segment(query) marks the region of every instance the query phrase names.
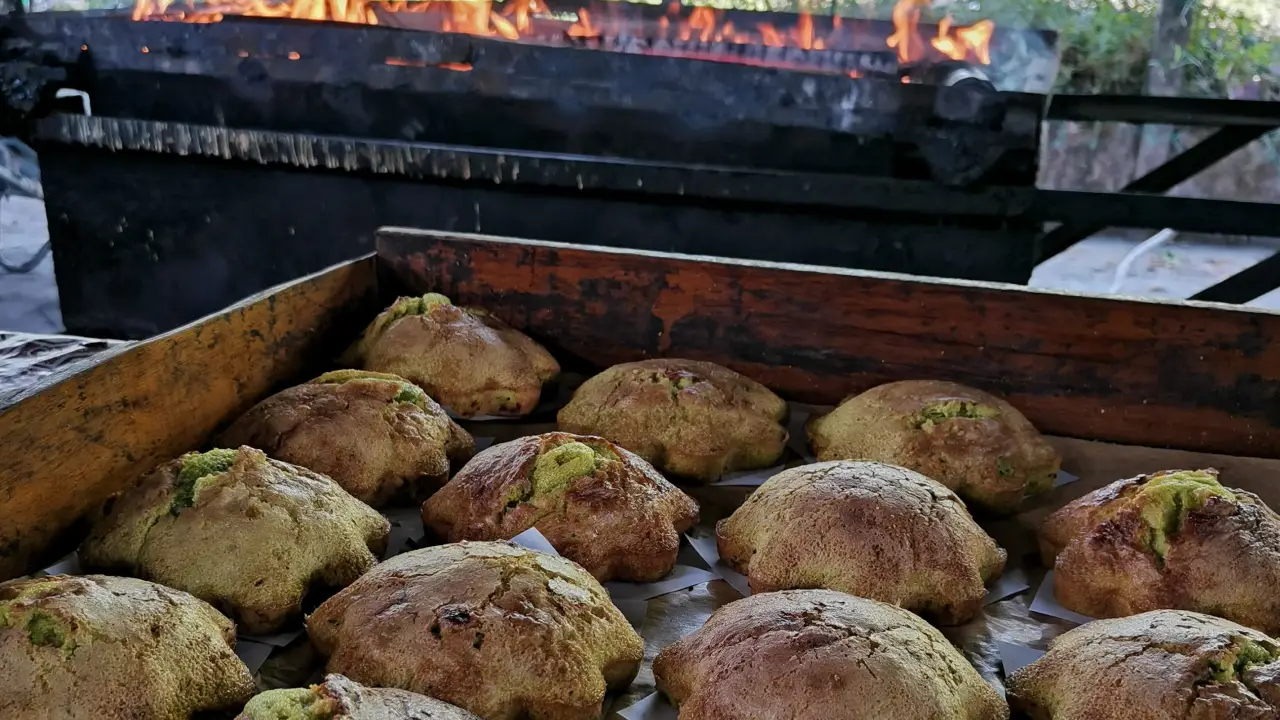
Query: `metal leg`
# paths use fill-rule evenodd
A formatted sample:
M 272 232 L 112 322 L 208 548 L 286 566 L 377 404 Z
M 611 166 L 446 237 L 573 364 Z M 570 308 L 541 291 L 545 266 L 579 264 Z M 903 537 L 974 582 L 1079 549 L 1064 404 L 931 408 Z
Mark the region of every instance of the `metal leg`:
M 1162 164 L 1123 188 L 1120 192 L 1157 194 L 1164 192 L 1217 162 L 1236 150 L 1259 138 L 1274 128 L 1263 126 L 1228 126 L 1221 129 L 1195 146 Z M 1064 251 L 1076 243 L 1107 228 L 1104 224 L 1083 223 L 1065 223 L 1039 238 L 1038 264 Z

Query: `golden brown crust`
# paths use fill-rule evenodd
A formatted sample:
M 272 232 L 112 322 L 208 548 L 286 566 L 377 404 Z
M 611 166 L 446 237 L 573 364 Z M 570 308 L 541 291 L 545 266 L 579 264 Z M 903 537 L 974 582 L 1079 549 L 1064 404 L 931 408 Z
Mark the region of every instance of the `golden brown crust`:
M 400 375 L 423 388 L 430 396 L 459 417 L 526 415 L 537 406 L 543 384 L 559 375 L 559 364 L 540 344 L 481 309 L 457 307 L 445 301 L 431 304 L 419 313 L 405 314 L 397 307 L 421 298 L 402 298 L 375 319 L 350 355 L 363 369 Z
M 601 586 L 585 570 L 567 560 L 503 542 L 463 542 L 409 552 L 386 561 L 321 605 L 306 623 L 314 647 L 329 657 L 328 668 L 364 684 L 405 689 L 442 699 L 490 720 L 515 720 L 526 716 L 543 720 L 584 720 L 600 718 L 606 689 L 626 686 L 638 671 L 644 644 Z
M 460 467 L 474 452 L 474 440 L 425 394 L 405 393 L 402 389 L 409 382 L 394 376 L 349 379 L 343 382 L 312 382 L 286 389 L 258 403 L 225 431 L 217 443 L 224 447 L 253 446 L 275 458 L 329 476 L 357 499 L 377 507 L 396 498 L 418 503 L 445 483 L 452 468 Z
M 1054 639 L 1047 655 L 1009 677 L 1009 703 L 1035 720 L 1272 720 L 1280 716 L 1280 645 L 1264 635 L 1228 621 L 1192 612 L 1164 610 L 1113 620 L 1091 622 Z
M 787 433 L 782 424 L 788 411 L 785 402 L 757 382 L 713 363 L 675 359 L 656 359 L 614 366 L 586 381 L 558 415 L 558 428 L 569 433 L 602 436 L 632 451 L 662 471 L 691 480 L 711 482 L 729 471 L 767 467 L 777 462 L 786 447 Z
M 207 604 L 187 594 L 149 582 L 126 578 L 91 575 L 21 579 L 0 584 L 0 717 L 28 720 L 99 720 L 105 718 L 146 718 L 150 720 L 186 720 L 193 712 L 234 709 L 255 693 L 251 673 L 234 654 L 235 626 Z
M 365 687 L 339 674 L 328 674 L 322 682 L 307 689 L 270 690 L 254 697 L 235 720 L 307 720 L 314 716 L 328 720 L 480 720 L 475 715 L 460 708 L 427 696 L 398 689 Z
M 1232 497 L 1208 497 L 1195 507 L 1187 507 L 1181 499 L 1166 509 L 1173 513 L 1167 532 L 1161 532 L 1157 541 L 1151 522 L 1151 498 L 1142 491 L 1153 479 L 1188 472 L 1168 471 L 1119 481 L 1092 493 L 1058 510 L 1047 519 L 1040 532 L 1042 552 L 1047 555 L 1056 551 L 1055 596 L 1064 607 L 1092 617 L 1119 617 L 1159 609 L 1177 609 L 1208 613 L 1272 634 L 1280 631 L 1280 544 L 1280 518 L 1251 493 L 1227 488 Z M 1196 471 L 1215 476 L 1217 471 Z M 1162 517 L 1164 510 L 1157 508 L 1155 514 Z
M 586 568 L 600 583 L 615 579 L 649 582 L 667 575 L 675 563 L 681 534 L 698 521 L 698 505 L 640 457 L 602 438 L 556 432 L 522 438 L 492 447 L 477 455 L 440 491 L 423 505 L 423 522 L 448 541 L 509 539 L 535 526 L 561 554 Z M 570 443 L 588 444 L 599 459 L 589 473 L 570 478 L 555 486 L 534 482 L 537 458 Z
M 986 594 L 984 583 L 1002 572 L 1007 555 L 973 520 L 958 497 L 944 486 L 908 469 L 872 462 L 837 461 L 800 466 L 775 475 L 754 492 L 739 509 L 717 525 L 717 541 L 721 558 L 748 577 L 753 592 L 816 587 L 831 589 L 898 605 L 942 624 L 960 624 L 979 613 Z
M 137 576 L 186 591 L 224 610 L 249 633 L 271 633 L 301 612 L 301 600 L 313 584 L 342 588 L 375 564 L 385 545 L 390 525 L 384 517 L 346 493 L 330 479 L 306 469 L 269 459 L 258 449 L 240 447 L 229 470 L 208 478 L 189 507 L 181 507 L 183 457 L 161 466 L 116 500 L 79 550 L 86 568 Z
M 924 380 L 887 383 L 845 400 L 831 413 L 807 423 L 808 439 L 819 460 L 870 459 L 913 469 L 955 490 L 967 503 L 998 514 L 1016 511 L 1025 495 L 1050 489 L 1060 465 L 1060 456 L 1023 415 L 1004 400 L 982 391 L 951 382 Z
M 754 595 L 719 608 L 701 629 L 659 652 L 652 666 L 659 689 L 679 705 L 681 720 L 737 720 L 766 717 L 801 720 L 1005 720 L 1009 710 L 1001 698 L 940 632 L 906 610 L 871 600 L 826 590 L 799 590 Z

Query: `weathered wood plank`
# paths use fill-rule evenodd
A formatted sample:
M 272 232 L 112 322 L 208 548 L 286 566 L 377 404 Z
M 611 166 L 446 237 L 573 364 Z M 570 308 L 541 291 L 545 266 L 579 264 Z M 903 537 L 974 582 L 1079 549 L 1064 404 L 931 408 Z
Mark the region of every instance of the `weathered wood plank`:
M 210 433 L 276 387 L 333 358 L 379 308 L 373 258 L 360 259 L 263 293 L 226 310 L 148 341 L 103 354 L 96 365 L 47 378 L 0 407 L 0 549 L 0 580 L 24 574 L 71 548 L 78 520 L 141 473 L 179 454 L 200 447 Z
M 377 249 L 396 279 L 411 291 L 440 291 L 463 303 L 480 304 L 548 343 L 559 354 L 600 366 L 652 356 L 682 356 L 718 362 L 744 372 L 793 400 L 828 404 L 882 382 L 908 378 L 945 378 L 985 388 L 1007 397 L 1047 433 L 1104 441 L 1263 457 L 1280 457 L 1280 313 L 1209 304 L 1133 301 L 1037 291 L 1006 285 L 953 282 L 826 268 L 779 265 L 495 239 L 486 237 L 392 229 L 381 232 Z

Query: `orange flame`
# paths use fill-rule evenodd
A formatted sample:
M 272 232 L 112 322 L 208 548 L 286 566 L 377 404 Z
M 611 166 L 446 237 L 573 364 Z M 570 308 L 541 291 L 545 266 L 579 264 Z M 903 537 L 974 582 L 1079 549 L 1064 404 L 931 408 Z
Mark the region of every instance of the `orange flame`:
M 956 28 L 952 34 L 953 21 L 948 15 L 939 22 L 937 36 L 930 41 L 930 45 L 945 56 L 955 61 L 966 61 L 971 57 L 982 64 L 990 64 L 989 44 L 995 29 L 994 23 L 989 20 L 982 20 L 970 26 Z M 899 0 L 891 14 L 895 31 L 886 41 L 888 47 L 896 50 L 900 61 L 904 63 L 918 62 L 925 56 L 925 47 L 919 31 L 919 21 L 923 9 L 931 4 L 931 0 Z
M 496 9 L 493 0 L 207 0 L 196 8 L 190 0 L 135 0 L 134 20 L 160 19 L 187 22 L 218 22 L 228 15 L 343 22 L 373 25 L 380 24 L 374 7 L 381 13 L 431 13 L 438 17 L 440 30 L 515 40 L 534 34 L 535 19 L 544 37 L 549 30 L 573 38 L 590 40 L 604 36 L 624 36 L 635 30 L 612 12 L 600 20 L 583 7 L 571 23 L 551 17 L 546 0 L 506 0 Z M 820 30 L 809 13 L 800 13 L 794 26 L 784 31 L 767 22 L 734 25 L 722 12 L 706 6 L 693 7 L 684 16 L 685 7 L 675 0 L 668 4 L 666 14 L 657 20 L 658 37 L 688 42 L 750 44 L 818 50 L 847 48 L 848 34 L 858 32 L 859 23 L 846 23 L 839 15 L 832 18 L 827 29 Z M 887 47 L 896 51 L 901 63 L 914 63 L 925 59 L 931 46 L 938 54 L 959 61 L 971 60 L 984 64 L 991 63 L 989 46 L 996 26 L 986 19 L 969 26 L 956 27 L 949 16 L 938 24 L 937 36 L 925 43 L 918 26 L 923 11 L 933 0 L 898 0 L 892 14 L 894 32 L 885 39 Z

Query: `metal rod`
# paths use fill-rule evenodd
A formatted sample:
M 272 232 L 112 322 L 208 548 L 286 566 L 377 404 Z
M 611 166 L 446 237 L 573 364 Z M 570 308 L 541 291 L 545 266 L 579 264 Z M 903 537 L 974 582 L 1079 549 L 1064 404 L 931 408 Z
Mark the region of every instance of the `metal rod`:
M 1183 181 L 1193 176 L 1268 132 L 1268 128 L 1259 126 L 1231 126 L 1223 128 L 1188 150 L 1176 156 L 1125 186 L 1120 192 L 1129 193 L 1163 193 Z M 1038 262 L 1042 262 L 1059 254 L 1078 242 L 1106 229 L 1107 225 L 1096 222 L 1067 222 L 1042 236 L 1039 241 Z
M 1052 120 L 1115 122 L 1142 124 L 1165 124 L 1185 126 L 1214 126 L 1237 125 L 1260 126 L 1270 130 L 1280 126 L 1280 103 L 1263 101 L 1145 96 L 1100 95 L 1056 95 L 1050 98 L 1046 118 Z
M 1264 295 L 1280 286 L 1280 251 L 1270 257 L 1194 295 L 1189 299 L 1214 302 L 1244 304 Z
M 1166 227 L 1182 231 L 1268 236 L 1280 235 L 1280 205 L 1135 194 L 1039 190 L 1029 188 L 993 187 L 975 191 L 949 188 L 932 182 L 821 173 L 784 172 L 734 167 L 649 162 L 600 157 L 286 133 L 94 116 L 56 115 L 39 122 L 36 135 L 41 141 L 117 152 L 132 151 L 169 155 L 197 156 L 321 170 L 331 168 L 451 182 L 481 182 L 585 192 L 614 192 L 661 197 L 648 202 L 727 202 L 768 203 L 839 212 L 893 212 L 984 221 L 996 218 L 1042 223 L 1089 216 L 1104 226 L 1147 228 Z

